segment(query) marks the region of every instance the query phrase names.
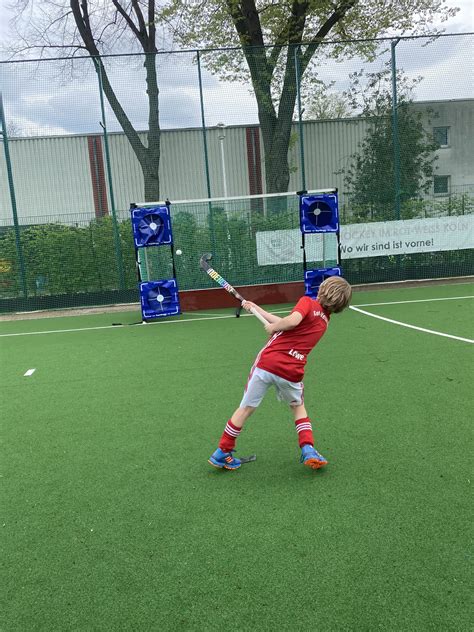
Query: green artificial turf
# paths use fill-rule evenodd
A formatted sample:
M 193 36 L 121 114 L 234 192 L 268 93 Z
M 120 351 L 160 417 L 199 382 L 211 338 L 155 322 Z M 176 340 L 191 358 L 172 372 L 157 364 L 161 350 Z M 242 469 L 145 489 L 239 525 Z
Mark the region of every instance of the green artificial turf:
M 471 630 L 470 593 L 470 458 L 472 407 L 472 344 L 400 327 L 350 310 L 332 318 L 329 331 L 308 360 L 304 399 L 313 422 L 317 447 L 330 460 L 327 469 L 314 472 L 299 465 L 296 433 L 288 410 L 270 392 L 239 438 L 239 454 L 257 453 L 257 460 L 232 473 L 214 470 L 206 463 L 231 413 L 238 406 L 251 364 L 266 339 L 260 324 L 252 317 L 196 320 L 197 313 L 147 326 L 103 328 L 114 322 L 136 322 L 137 314 L 107 314 L 0 323 L 0 335 L 81 328 L 85 331 L 1 337 L 2 444 L 1 453 L 1 497 L 2 587 L 0 625 L 2 632 L 88 630 L 300 630 L 311 627 L 326 631 L 417 630 Z M 472 339 L 473 299 L 362 307 L 372 313 L 418 326 Z M 354 294 L 354 304 L 474 295 L 472 284 L 361 293 Z M 31 377 L 22 376 L 28 368 L 37 368 Z

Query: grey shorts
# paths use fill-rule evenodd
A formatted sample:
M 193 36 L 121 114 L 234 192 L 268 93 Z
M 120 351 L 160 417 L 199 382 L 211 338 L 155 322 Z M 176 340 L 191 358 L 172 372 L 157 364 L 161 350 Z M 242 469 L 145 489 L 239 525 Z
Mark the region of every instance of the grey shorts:
M 277 393 L 277 400 L 286 402 L 290 405 L 301 405 L 303 402 L 303 382 L 291 382 L 272 373 L 256 367 L 251 372 L 240 407 L 250 406 L 255 408 L 259 406 L 270 386 L 275 386 Z

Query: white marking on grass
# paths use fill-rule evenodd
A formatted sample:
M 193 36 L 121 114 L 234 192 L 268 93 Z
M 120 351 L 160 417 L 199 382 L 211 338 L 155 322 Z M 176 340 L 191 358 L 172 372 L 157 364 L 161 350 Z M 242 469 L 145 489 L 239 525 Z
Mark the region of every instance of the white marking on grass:
M 378 306 L 403 304 L 428 302 L 439 301 L 453 300 L 470 299 L 474 298 L 474 296 L 459 296 L 455 297 L 434 298 L 426 299 L 416 299 L 401 301 L 383 302 L 375 303 L 359 304 L 354 307 Z
M 121 330 L 128 326 L 128 324 L 122 324 L 118 325 L 112 325 L 78 328 L 38 331 L 0 334 L 0 337 L 13 337 L 33 335 L 76 332 L 98 330 L 114 329 Z M 235 318 L 235 316 L 223 315 L 225 316 L 217 316 L 200 318 L 186 318 L 179 320 L 165 320 L 154 323 L 148 323 L 146 324 L 160 325 L 193 322 L 198 321 L 222 319 Z M 143 323 L 137 323 L 137 327 Z
M 66 329 L 26 332 L 0 334 L 0 337 L 13 337 L 48 334 L 112 329 L 122 329 L 130 325 L 126 323 L 118 325 L 110 325 L 90 327 Z M 150 323 L 148 324 L 160 325 L 201 321 L 212 320 L 235 318 L 235 314 L 216 315 L 206 314 L 202 314 L 202 316 L 196 318 L 192 317 L 185 317 L 179 320 L 162 320 Z M 404 301 L 364 304 L 357 305 L 350 308 L 359 311 L 363 312 L 363 310 L 357 310 L 358 307 L 391 305 L 398 304 L 426 302 L 474 298 L 474 296 L 467 296 L 463 297 L 451 297 L 441 298 L 419 299 Z M 275 314 L 283 314 L 291 312 L 291 308 L 279 310 L 271 310 Z M 246 313 L 242 313 L 240 317 L 253 317 L 253 314 Z M 382 318 L 366 312 L 370 315 L 382 319 Z M 439 333 L 448 337 L 457 337 Z M 403 325 L 408 327 L 417 328 L 409 325 Z M 468 342 L 474 342 L 469 339 Z
M 27 370 L 24 375 L 25 376 L 30 376 L 37 370 L 34 368 Z
M 371 313 L 354 306 L 351 306 L 350 309 L 354 311 L 358 312 L 371 317 L 404 327 L 427 333 L 457 340 L 469 343 L 474 345 L 474 340 L 469 339 L 448 334 L 412 325 L 399 321 L 391 319 Z

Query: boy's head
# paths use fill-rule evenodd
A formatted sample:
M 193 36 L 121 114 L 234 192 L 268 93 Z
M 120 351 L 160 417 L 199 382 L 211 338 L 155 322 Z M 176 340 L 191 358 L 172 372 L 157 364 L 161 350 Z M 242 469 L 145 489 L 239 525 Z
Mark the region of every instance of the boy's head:
M 323 308 L 332 313 L 339 313 L 349 306 L 352 296 L 352 289 L 349 283 L 341 277 L 337 276 L 331 276 L 322 282 L 319 288 L 317 299 Z

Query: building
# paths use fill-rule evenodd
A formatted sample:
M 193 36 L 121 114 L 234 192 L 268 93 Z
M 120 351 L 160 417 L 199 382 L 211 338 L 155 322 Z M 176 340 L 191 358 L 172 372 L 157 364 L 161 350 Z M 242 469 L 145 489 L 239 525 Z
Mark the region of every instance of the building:
M 111 212 L 111 200 L 108 187 L 108 174 L 103 137 L 94 134 L 10 139 L 9 145 L 19 223 L 25 224 L 61 221 L 68 223 L 104 215 Z M 172 201 L 209 198 L 208 189 L 213 197 L 239 196 L 265 193 L 265 168 L 262 143 L 257 125 L 225 127 L 219 126 L 206 130 L 206 153 L 203 129 L 162 130 L 160 170 L 161 201 L 167 198 Z M 422 112 L 440 145 L 432 194 L 441 197 L 459 193 L 474 195 L 474 170 L 472 156 L 474 144 L 474 99 L 416 102 L 413 107 Z M 303 122 L 306 185 L 308 189 L 337 187 L 343 199 L 345 191 L 343 173 L 371 123 L 362 117 L 341 119 Z M 127 212 L 131 202 L 143 202 L 143 177 L 140 166 L 124 134 L 112 132 L 109 136 L 111 178 L 116 209 L 119 214 Z M 12 223 L 12 204 L 4 155 L 0 159 L 0 224 L 6 227 Z M 291 174 L 289 191 L 302 189 L 302 176 L 298 125 L 295 123 L 289 155 Z

